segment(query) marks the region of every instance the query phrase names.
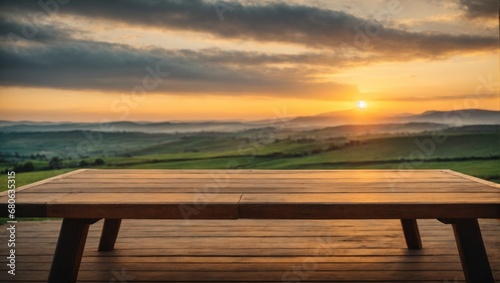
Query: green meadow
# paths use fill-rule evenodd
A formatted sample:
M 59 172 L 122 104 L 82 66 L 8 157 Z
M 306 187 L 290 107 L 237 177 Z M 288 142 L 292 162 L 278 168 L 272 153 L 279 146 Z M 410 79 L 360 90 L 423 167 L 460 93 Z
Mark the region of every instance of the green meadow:
M 0 169 L 2 173 L 0 177 L 1 191 L 6 189 L 6 171 L 30 163 L 28 172 L 16 172 L 16 183 L 20 186 L 73 170 L 82 168 L 155 169 L 349 169 L 450 169 L 495 182 L 500 182 L 500 135 L 496 127 L 489 130 L 466 132 L 433 133 L 405 134 L 347 135 L 323 138 L 308 131 L 283 131 L 269 129 L 232 133 L 155 134 L 137 133 L 83 133 L 78 131 L 43 133 L 6 133 L 0 137 L 1 152 Z M 54 163 L 53 158 L 59 159 Z

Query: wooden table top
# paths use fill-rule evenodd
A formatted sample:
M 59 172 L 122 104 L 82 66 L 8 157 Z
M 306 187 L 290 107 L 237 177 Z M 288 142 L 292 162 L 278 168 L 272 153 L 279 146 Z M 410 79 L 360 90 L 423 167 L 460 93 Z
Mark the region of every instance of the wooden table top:
M 448 170 L 420 170 L 408 171 L 386 170 L 115 170 L 81 169 L 16 189 L 16 217 L 106 218 L 221 219 L 254 218 L 293 219 L 378 219 L 419 218 L 500 218 L 500 185 Z M 1 192 L 0 197 L 0 217 L 7 217 L 7 192 Z

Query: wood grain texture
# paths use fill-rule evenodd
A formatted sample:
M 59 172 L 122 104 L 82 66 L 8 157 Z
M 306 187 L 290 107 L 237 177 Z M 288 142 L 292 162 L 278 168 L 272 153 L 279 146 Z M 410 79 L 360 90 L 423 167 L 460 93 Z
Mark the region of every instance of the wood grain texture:
M 90 227 L 77 282 L 121 282 L 136 283 L 143 282 L 283 282 L 283 276 L 290 281 L 294 279 L 293 275 L 303 275 L 301 282 L 359 282 L 446 283 L 465 282 L 452 228 L 435 220 L 419 220 L 419 226 L 425 249 L 407 251 L 399 220 L 247 220 L 192 220 L 186 223 L 178 220 L 123 220 L 119 238 L 114 251 L 102 253 L 97 251 L 103 225 L 101 220 Z M 61 221 L 18 222 L 17 275 L 9 277 L 5 275 L 7 265 L 0 265 L 0 282 L 18 283 L 46 282 Z M 492 219 L 483 219 L 479 221 L 494 277 L 500 279 L 500 221 Z M 6 245 L 0 245 L 0 256 L 6 254 Z M 0 226 L 0 238 L 6 235 L 5 226 Z
M 500 191 L 497 186 L 448 170 L 238 170 L 107 170 L 89 169 L 76 171 L 20 188 L 17 198 L 19 216 L 34 217 L 107 218 L 132 218 L 197 219 L 274 218 L 338 219 L 343 218 L 362 219 L 377 218 L 381 219 L 392 218 L 500 218 Z M 6 216 L 7 195 L 0 198 L 0 216 Z

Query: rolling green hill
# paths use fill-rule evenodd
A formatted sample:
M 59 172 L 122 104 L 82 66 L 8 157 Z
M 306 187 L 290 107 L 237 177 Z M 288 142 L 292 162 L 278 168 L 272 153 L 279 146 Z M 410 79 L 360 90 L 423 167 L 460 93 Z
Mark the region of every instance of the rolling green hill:
M 500 134 L 496 127 L 486 126 L 475 128 L 470 126 L 462 131 L 455 129 L 437 132 L 425 132 L 418 134 L 355 134 L 333 137 L 325 135 L 313 136 L 310 131 L 297 131 L 270 129 L 261 129 L 232 133 L 153 134 L 139 133 L 100 133 L 79 131 L 46 133 L 9 133 L 0 135 L 1 160 L 0 169 L 4 172 L 10 170 L 17 164 L 32 163 L 34 172 L 18 173 L 18 186 L 77 168 L 121 168 L 164 169 L 214 168 L 311 169 L 329 168 L 334 169 L 395 169 L 404 168 L 427 169 L 450 169 L 494 181 L 500 181 Z M 53 157 L 59 157 L 60 161 L 56 167 L 48 165 Z M 76 149 L 72 155 L 61 155 L 68 149 Z M 89 145 L 83 153 L 77 149 L 83 144 Z M 5 173 L 0 178 L 5 185 Z M 96 159 L 102 159 L 102 163 L 96 163 Z

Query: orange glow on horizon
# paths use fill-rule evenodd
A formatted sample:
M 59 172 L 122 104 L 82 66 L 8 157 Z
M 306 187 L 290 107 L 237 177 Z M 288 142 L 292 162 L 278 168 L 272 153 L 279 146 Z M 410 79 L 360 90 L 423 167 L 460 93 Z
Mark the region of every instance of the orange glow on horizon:
M 25 16 L 47 31 L 61 31 L 51 40 L 4 40 L 4 55 L 8 60 L 0 85 L 0 120 L 62 121 L 81 122 L 118 121 L 141 121 L 262 120 L 283 117 L 311 116 L 340 111 L 356 111 L 368 121 L 382 115 L 417 114 L 430 110 L 445 111 L 471 108 L 500 111 L 498 51 L 498 18 L 490 13 L 471 19 L 465 5 L 432 5 L 426 1 L 404 1 L 404 9 L 390 15 L 390 19 L 381 26 L 393 29 L 393 33 L 377 33 L 366 26 L 358 31 L 356 18 L 370 22 L 374 11 L 387 11 L 389 5 L 383 1 L 363 1 L 353 6 L 349 0 L 284 1 L 283 5 L 300 9 L 311 7 L 302 19 L 299 13 L 277 12 L 271 1 L 263 1 L 256 6 L 248 1 L 235 0 L 241 7 L 252 6 L 245 17 L 237 17 L 238 13 L 226 11 L 227 20 L 222 22 L 213 8 L 210 17 L 193 17 L 192 7 L 183 1 L 144 3 L 140 1 L 114 9 L 96 2 L 86 7 L 100 13 L 76 13 L 79 7 L 59 11 L 50 17 L 28 17 L 33 12 L 11 0 L 3 13 L 12 25 L 23 26 Z M 269 19 L 269 23 L 257 28 L 263 11 L 272 11 L 277 15 Z M 135 21 L 119 11 L 133 7 Z M 137 97 L 136 87 L 143 90 L 144 96 Z M 145 10 L 151 17 L 138 15 Z M 298 21 L 288 22 L 292 14 Z M 276 32 L 282 25 L 288 28 Z M 156 11 L 160 20 L 152 16 Z
M 13 120 L 93 122 L 126 120 L 135 121 L 156 121 L 235 120 L 250 120 L 272 119 L 278 116 L 285 117 L 311 116 L 324 113 L 356 109 L 362 110 L 364 116 L 373 120 L 378 115 L 385 115 L 407 113 L 417 114 L 430 110 L 451 110 L 471 108 L 477 108 L 493 110 L 500 110 L 500 97 L 494 95 L 476 100 L 464 98 L 460 99 L 452 99 L 432 100 L 428 103 L 422 103 L 417 100 L 369 100 L 369 106 L 367 100 L 346 100 L 333 101 L 313 99 L 294 98 L 235 96 L 189 94 L 185 95 L 150 94 L 142 101 L 134 103 L 122 101 L 124 94 L 120 93 L 108 93 L 97 91 L 78 91 L 47 89 L 17 88 L 0 88 L 0 120 Z M 361 107 L 360 101 L 365 101 L 365 108 Z M 17 99 L 8 99 L 13 97 Z

